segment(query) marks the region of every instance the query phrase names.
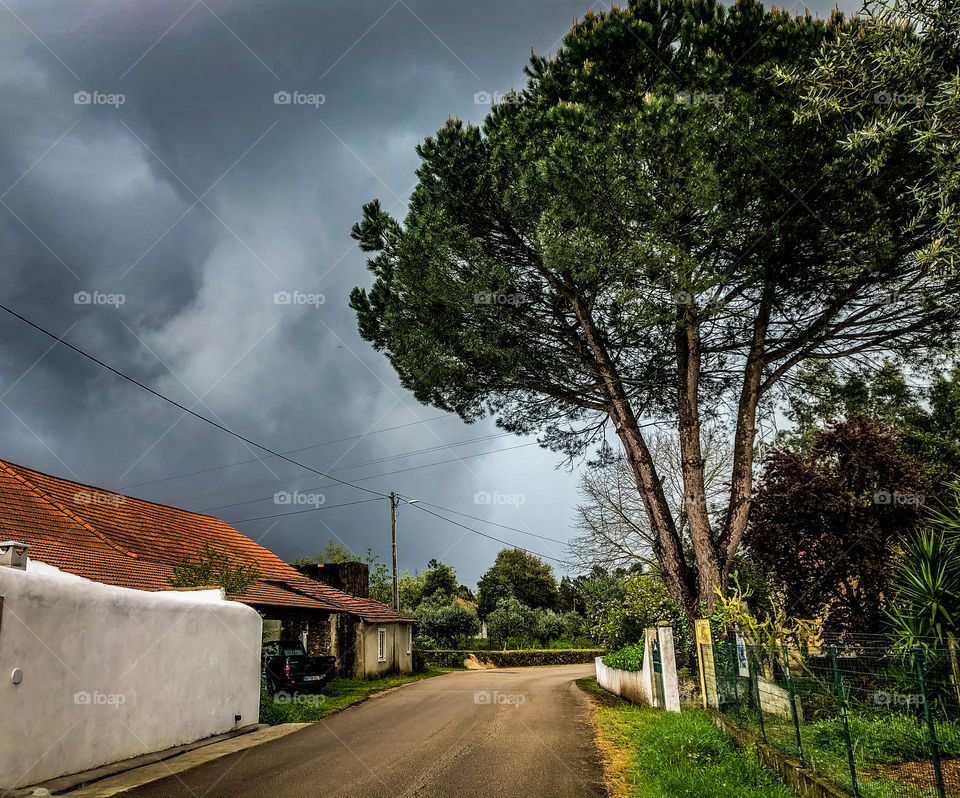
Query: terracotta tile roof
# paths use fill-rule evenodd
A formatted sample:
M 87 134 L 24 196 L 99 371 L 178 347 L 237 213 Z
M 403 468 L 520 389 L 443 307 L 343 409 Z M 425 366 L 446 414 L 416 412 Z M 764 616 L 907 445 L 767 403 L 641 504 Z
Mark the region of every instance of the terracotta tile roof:
M 4 536 L 30 544 L 29 557 L 95 581 L 145 590 L 168 589 L 172 567 L 207 544 L 230 555 L 237 562 L 257 562 L 261 579 L 235 600 L 256 606 L 281 606 L 352 613 L 372 622 L 396 621 L 413 622 L 411 617 L 403 615 L 376 601 L 355 597 L 305 577 L 274 554 L 217 518 L 134 498 L 50 475 L 0 460 L 0 527 Z

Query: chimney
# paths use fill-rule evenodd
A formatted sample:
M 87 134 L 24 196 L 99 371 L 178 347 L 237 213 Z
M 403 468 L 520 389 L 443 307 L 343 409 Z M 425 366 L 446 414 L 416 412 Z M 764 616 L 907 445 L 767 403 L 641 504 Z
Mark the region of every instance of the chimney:
M 29 544 L 9 540 L 4 542 L 0 542 L 0 567 L 8 567 L 26 570 L 27 564 L 27 552 Z
M 360 598 L 369 598 L 369 567 L 366 563 L 356 562 L 347 562 L 343 563 L 326 563 L 322 564 L 308 563 L 294 566 L 303 574 L 315 580 L 326 584 L 338 590 Z

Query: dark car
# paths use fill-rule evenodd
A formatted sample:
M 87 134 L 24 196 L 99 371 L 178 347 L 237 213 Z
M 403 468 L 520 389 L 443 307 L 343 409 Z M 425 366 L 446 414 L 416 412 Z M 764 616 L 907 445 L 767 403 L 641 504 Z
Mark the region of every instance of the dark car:
M 267 690 L 273 694 L 283 691 L 317 690 L 337 676 L 337 662 L 334 656 L 309 657 L 300 641 L 283 640 L 264 643 L 262 650 L 262 668 Z

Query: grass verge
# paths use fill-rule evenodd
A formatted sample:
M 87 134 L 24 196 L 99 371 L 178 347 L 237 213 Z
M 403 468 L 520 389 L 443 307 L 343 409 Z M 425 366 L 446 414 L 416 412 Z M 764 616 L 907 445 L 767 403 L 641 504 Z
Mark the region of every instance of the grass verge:
M 616 798 L 795 798 L 794 794 L 752 756 L 735 748 L 722 732 L 714 726 L 706 714 L 698 710 L 670 713 L 628 703 L 602 690 L 592 676 L 578 681 L 582 689 L 596 697 L 595 711 L 599 744 L 606 762 L 610 792 Z
M 317 721 L 367 699 L 371 694 L 413 682 L 451 672 L 457 669 L 428 667 L 421 672 L 393 675 L 374 680 L 337 679 L 325 686 L 322 694 L 316 693 L 291 694 L 281 693 L 276 699 L 265 690 L 261 690 L 260 713 L 260 723 L 275 725 L 286 723 L 301 723 Z

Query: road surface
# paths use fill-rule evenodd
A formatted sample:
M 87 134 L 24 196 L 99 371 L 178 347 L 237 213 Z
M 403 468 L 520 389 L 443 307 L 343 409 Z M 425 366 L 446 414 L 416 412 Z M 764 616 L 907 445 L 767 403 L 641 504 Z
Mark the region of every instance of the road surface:
M 126 793 L 131 798 L 320 798 L 387 798 L 469 798 L 492 796 L 499 798 L 605 798 L 602 771 L 589 718 L 590 700 L 573 681 L 594 672 L 592 664 L 449 673 L 388 691 L 289 736 L 228 756 Z

